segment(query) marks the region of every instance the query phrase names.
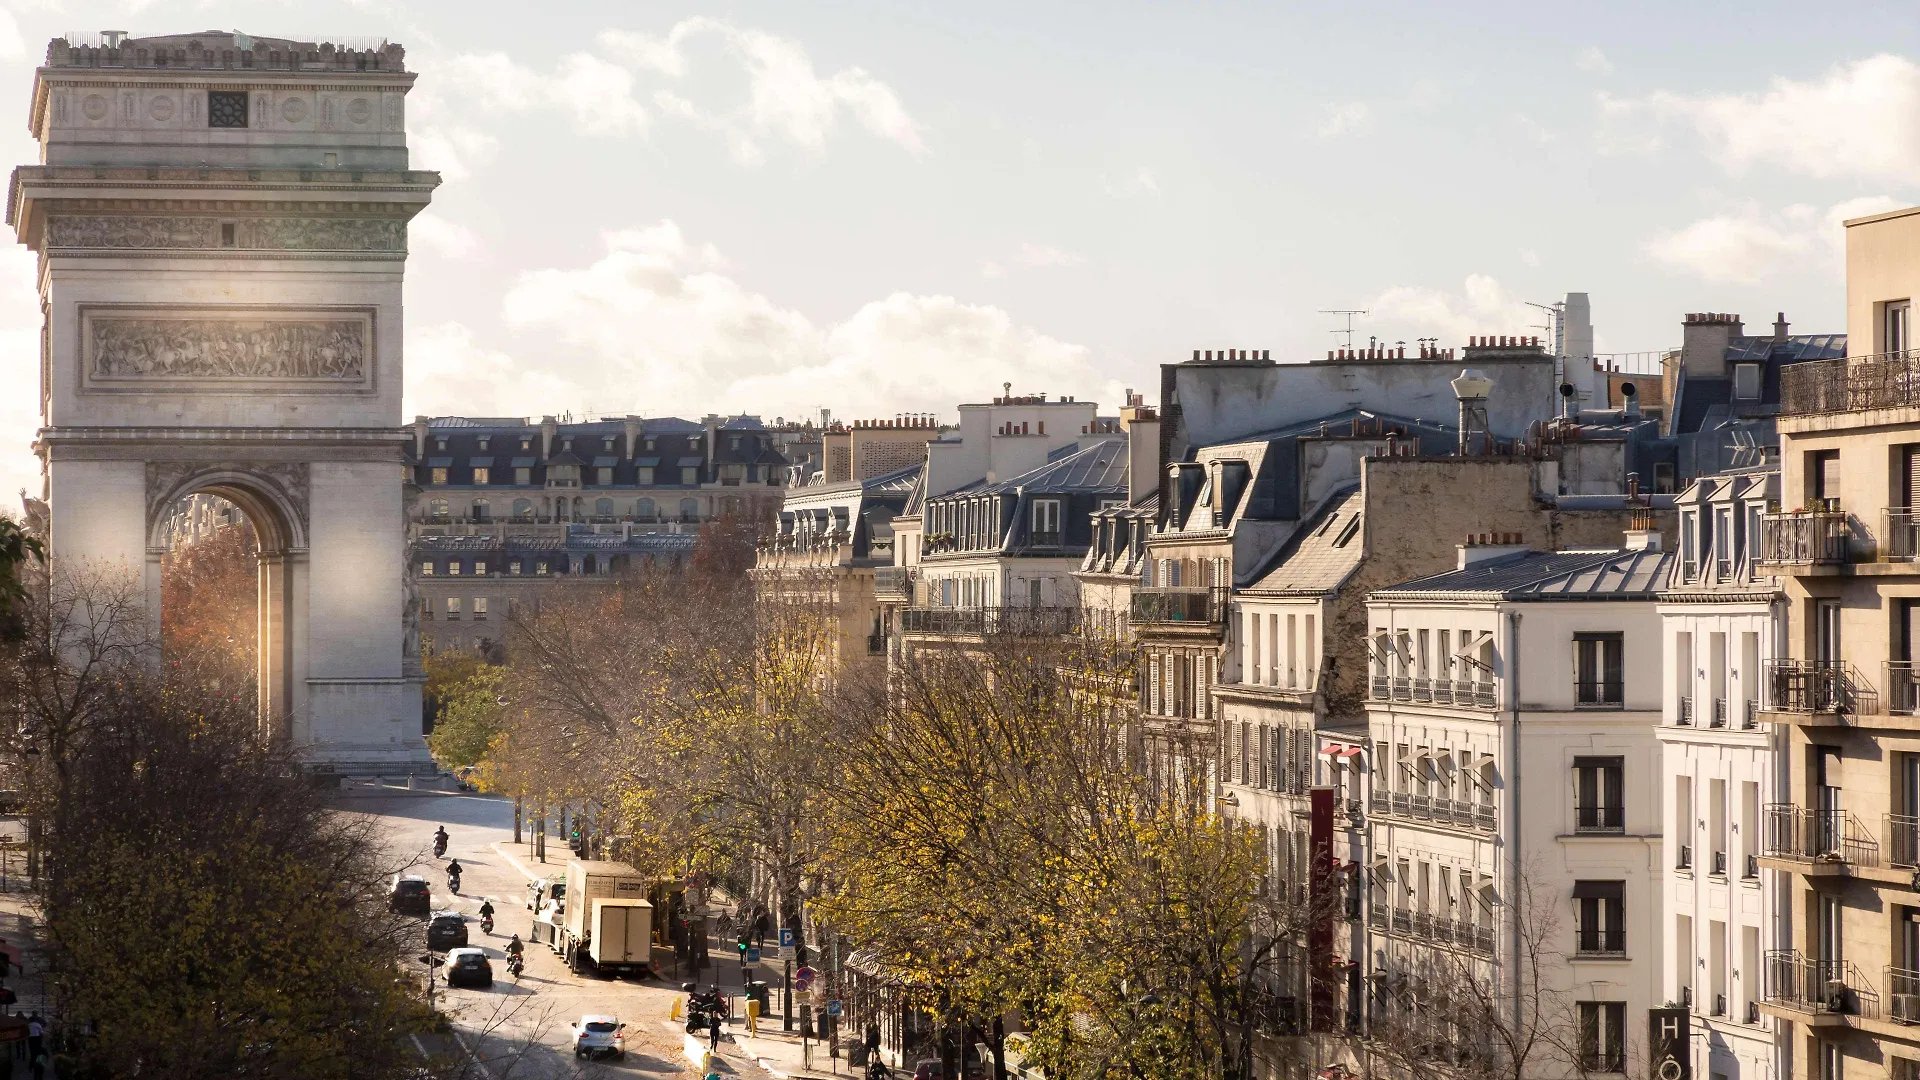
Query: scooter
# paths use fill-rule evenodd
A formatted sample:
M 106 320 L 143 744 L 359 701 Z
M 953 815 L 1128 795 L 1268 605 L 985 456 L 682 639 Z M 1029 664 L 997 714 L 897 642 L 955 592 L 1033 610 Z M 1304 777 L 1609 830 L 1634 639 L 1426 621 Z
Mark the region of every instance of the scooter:
M 448 883 L 449 891 L 456 894 L 460 892 L 460 876 L 457 872 L 448 874 Z
M 482 916 L 480 923 L 483 933 L 490 935 L 493 933 L 494 922 L 492 914 Z
M 514 979 L 518 980 L 524 968 L 524 961 L 521 954 L 515 953 L 509 955 L 507 961 L 507 971 Z
M 444 857 L 447 849 L 447 839 L 442 836 L 436 836 L 433 852 L 435 858 L 439 858 Z

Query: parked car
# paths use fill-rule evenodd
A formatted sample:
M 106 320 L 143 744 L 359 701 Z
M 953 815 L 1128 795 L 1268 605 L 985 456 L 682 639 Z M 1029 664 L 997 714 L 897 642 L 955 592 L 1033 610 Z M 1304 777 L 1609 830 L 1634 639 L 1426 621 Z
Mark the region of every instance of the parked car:
M 474 947 L 459 947 L 448 951 L 445 970 L 446 983 L 450 986 L 469 986 L 490 987 L 492 982 L 492 972 L 490 963 L 483 949 Z
M 395 875 L 389 898 L 389 909 L 394 912 L 425 916 L 430 913 L 431 899 L 430 887 L 424 878 L 416 875 Z
M 574 1035 L 574 1050 L 577 1058 L 624 1058 L 624 1026 L 615 1016 L 600 1014 L 588 1014 L 576 1023 L 568 1024 Z
M 442 911 L 432 915 L 428 925 L 427 934 L 428 948 L 433 951 L 447 951 L 468 946 L 469 938 L 464 915 L 458 912 Z

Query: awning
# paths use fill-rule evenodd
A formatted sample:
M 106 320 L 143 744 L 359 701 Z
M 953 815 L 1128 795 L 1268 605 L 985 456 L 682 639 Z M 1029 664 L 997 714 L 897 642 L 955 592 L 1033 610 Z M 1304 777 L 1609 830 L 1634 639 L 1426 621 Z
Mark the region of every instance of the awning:
M 704 457 L 698 456 L 683 456 L 678 459 L 678 468 L 695 467 L 702 466 L 705 462 Z
M 490 468 L 493 464 L 494 460 L 492 456 L 481 456 L 469 458 L 469 466 L 474 467 Z
M 1489 881 L 1483 883 L 1474 891 L 1473 896 L 1482 906 L 1490 911 L 1499 905 L 1500 901 L 1497 889 L 1493 883 Z
M 533 467 L 536 463 L 537 459 L 533 457 L 516 457 L 511 460 L 511 467 L 520 468 L 528 468 Z
M 1605 881 L 1584 880 L 1575 882 L 1572 895 L 1576 899 L 1602 899 L 1619 901 L 1624 900 L 1624 881 Z
M 593 460 L 593 466 L 597 468 L 613 467 L 619 464 L 620 459 L 615 456 L 596 456 Z
M 634 459 L 636 465 L 644 467 L 655 467 L 659 465 L 661 459 L 657 456 L 650 456 L 648 457 L 638 457 Z
M 454 460 L 450 457 L 430 457 L 427 461 L 428 467 L 436 467 L 443 468 L 452 466 Z

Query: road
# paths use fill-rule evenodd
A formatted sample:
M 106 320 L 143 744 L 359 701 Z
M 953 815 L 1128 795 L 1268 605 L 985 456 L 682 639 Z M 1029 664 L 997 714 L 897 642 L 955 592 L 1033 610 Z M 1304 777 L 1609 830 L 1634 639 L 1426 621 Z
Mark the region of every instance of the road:
M 659 1078 L 695 1074 L 682 1053 L 682 1037 L 667 1027 L 668 1010 L 680 995 L 677 986 L 661 980 L 606 979 L 573 975 L 544 944 L 526 946 L 527 969 L 517 984 L 506 974 L 504 947 L 516 932 L 529 943 L 532 912 L 526 908 L 527 875 L 492 845 L 512 841 L 512 803 L 481 795 L 397 795 L 342 800 L 342 809 L 374 818 L 388 839 L 389 850 L 432 884 L 434 910 L 457 909 L 469 916 L 469 944 L 485 949 L 495 969 L 493 987 L 448 989 L 436 980 L 436 1005 L 453 1019 L 456 1032 L 484 1069 L 482 1080 L 527 1080 L 579 1076 Z M 608 1013 L 627 1023 L 626 1061 L 579 1065 L 573 1057 L 567 1023 L 586 1013 Z M 450 836 L 449 854 L 459 860 L 464 871 L 461 894 L 449 894 L 443 860 L 431 856 L 434 828 L 444 825 Z M 493 936 L 482 934 L 477 911 L 483 899 L 491 899 L 497 915 Z M 556 844 L 549 848 L 548 872 L 563 876 L 567 849 Z M 769 1076 L 749 1063 L 736 1071 L 754 1080 Z M 738 1061 L 738 1055 L 722 1052 L 723 1059 Z

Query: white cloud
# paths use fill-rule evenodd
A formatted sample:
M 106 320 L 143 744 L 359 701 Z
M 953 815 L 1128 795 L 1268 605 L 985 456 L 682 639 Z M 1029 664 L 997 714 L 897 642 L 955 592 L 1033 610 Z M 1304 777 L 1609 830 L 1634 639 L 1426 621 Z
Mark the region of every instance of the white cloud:
M 980 273 L 982 277 L 992 279 L 1002 278 L 1006 276 L 1006 270 L 1001 264 L 993 260 L 983 260 L 980 264 Z
M 1599 48 L 1594 46 L 1590 46 L 1579 53 L 1574 65 L 1580 70 L 1603 75 L 1610 74 L 1614 71 L 1614 66 Z
M 479 253 L 480 239 L 471 229 L 442 217 L 431 209 L 418 214 L 408 223 L 408 246 L 412 252 L 425 252 L 456 260 L 468 259 Z
M 1316 132 L 1321 137 L 1328 138 L 1360 133 L 1370 124 L 1371 112 L 1369 106 L 1362 102 L 1332 103 L 1326 106 Z
M 1469 274 L 1458 293 L 1418 286 L 1397 286 L 1385 290 L 1366 304 L 1373 321 L 1384 326 L 1394 340 L 1438 337 L 1442 348 L 1457 346 L 1473 335 L 1515 335 L 1539 333 L 1533 324 L 1539 323 L 1541 315 L 1489 275 Z
M 802 44 L 755 29 L 737 27 L 722 20 L 696 16 L 677 23 L 664 38 L 626 31 L 605 31 L 598 37 L 602 47 L 635 67 L 677 79 L 693 70 L 685 47 L 698 37 L 717 37 L 728 55 L 744 70 L 748 80 L 746 102 L 727 108 L 708 107 L 679 92 L 663 88 L 655 93 L 655 102 L 665 111 L 725 135 L 739 159 L 751 163 L 764 160 L 766 140 L 779 139 L 810 150 L 821 150 L 843 115 L 879 138 L 895 143 L 918 157 L 926 152 L 919 123 L 912 118 L 893 89 L 860 67 L 849 67 L 823 77 L 817 73 Z
M 1016 260 L 1022 265 L 1032 268 L 1083 266 L 1087 261 L 1084 256 L 1054 247 L 1029 243 L 1022 243 Z
M 18 61 L 26 58 L 27 52 L 17 21 L 12 13 L 4 9 L 0 9 L 0 61 Z
M 1522 248 L 1518 253 L 1522 263 L 1531 268 L 1538 268 L 1541 264 L 1541 258 L 1536 250 L 1528 248 Z
M 1884 195 L 1847 200 L 1823 210 L 1802 203 L 1771 211 L 1753 203 L 1743 203 L 1651 239 L 1643 247 L 1657 262 L 1708 281 L 1750 284 L 1795 265 L 1816 259 L 1823 270 L 1839 273 L 1844 241 L 1842 221 L 1899 207 L 1904 204 Z
M 1920 66 L 1903 57 L 1883 54 L 1834 67 L 1819 79 L 1802 81 L 1776 77 L 1764 93 L 1689 95 L 1660 91 L 1639 99 L 1600 98 L 1604 138 L 1608 127 L 1628 129 L 1674 123 L 1689 125 L 1705 141 L 1709 154 L 1726 170 L 1737 173 L 1758 162 L 1819 178 L 1849 178 L 1920 183 Z M 1643 146 L 1651 136 L 1641 133 L 1636 138 Z
M 1118 388 L 1094 365 L 1088 350 L 1019 325 L 1007 311 L 950 297 L 896 293 L 863 305 L 840 321 L 822 325 L 711 268 L 712 248 L 689 243 L 672 221 L 606 234 L 606 253 L 586 267 L 541 269 L 525 273 L 505 296 L 503 311 L 507 327 L 541 343 L 536 360 L 520 360 L 506 344 L 484 343 L 462 322 L 423 327 L 408 337 L 408 412 L 492 412 L 518 416 L 591 405 L 607 412 L 706 412 L 716 405 L 779 416 L 827 404 L 844 415 L 889 415 L 904 410 L 950 411 L 956 401 L 979 398 L 1007 382 L 1032 390 L 1117 400 Z
M 1106 194 L 1115 198 L 1151 197 L 1156 199 L 1160 197 L 1161 191 L 1154 174 L 1145 166 L 1140 166 L 1132 172 L 1115 180 L 1103 174 L 1101 178 L 1101 185 Z
M 628 69 L 583 52 L 564 56 L 551 73 L 543 75 L 500 52 L 456 55 L 439 65 L 438 75 L 462 92 L 462 99 L 489 111 L 524 112 L 539 108 L 553 108 L 571 117 L 575 131 L 590 135 L 644 134 L 649 112 L 635 96 L 633 75 Z

